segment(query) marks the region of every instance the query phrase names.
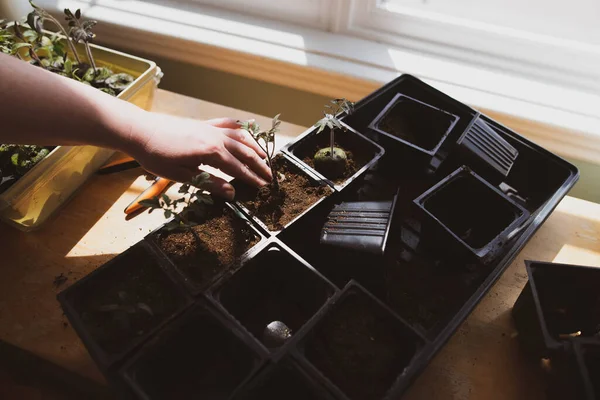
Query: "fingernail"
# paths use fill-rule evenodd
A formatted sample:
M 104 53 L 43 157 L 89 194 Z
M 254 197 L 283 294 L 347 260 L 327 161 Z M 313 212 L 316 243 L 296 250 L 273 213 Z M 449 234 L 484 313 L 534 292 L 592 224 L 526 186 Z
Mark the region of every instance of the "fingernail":
M 233 201 L 235 197 L 235 188 L 230 184 L 228 184 L 224 186 L 224 188 L 223 195 L 225 199 L 229 201 Z

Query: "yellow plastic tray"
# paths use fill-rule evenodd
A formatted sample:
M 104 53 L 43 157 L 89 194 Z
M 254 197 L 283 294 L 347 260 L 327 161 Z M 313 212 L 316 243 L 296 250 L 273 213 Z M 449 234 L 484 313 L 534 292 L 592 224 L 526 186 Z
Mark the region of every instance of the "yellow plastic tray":
M 26 232 L 36 229 L 60 208 L 92 174 L 110 158 L 115 151 L 91 146 L 59 146 L 8 189 L 0 195 L 0 220 Z M 127 72 L 137 79 L 117 97 L 147 110 L 151 109 L 157 87 L 162 77 L 162 72 L 154 62 L 98 46 L 93 45 L 93 53 L 98 65 L 110 68 L 116 72 Z M 81 54 L 85 54 L 83 47 L 79 46 L 77 51 Z

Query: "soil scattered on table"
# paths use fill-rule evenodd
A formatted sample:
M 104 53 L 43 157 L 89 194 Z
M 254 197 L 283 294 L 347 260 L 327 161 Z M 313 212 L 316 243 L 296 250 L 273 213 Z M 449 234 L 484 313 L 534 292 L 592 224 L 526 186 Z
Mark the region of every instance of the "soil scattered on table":
M 319 185 L 300 173 L 286 160 L 280 156 L 276 156 L 273 161 L 277 172 L 283 174 L 285 178 L 279 182 L 279 190 L 274 189 L 271 184 L 255 190 L 238 190 L 238 200 L 256 217 L 263 221 L 271 231 L 280 230 L 305 210 L 324 196 L 332 192 L 326 185 Z
M 59 288 L 68 281 L 68 277 L 66 276 L 62 273 L 60 273 L 60 275 L 54 277 L 53 284 L 55 288 Z
M 183 273 L 197 286 L 204 287 L 208 285 L 221 273 L 235 266 L 243 254 L 261 240 L 248 226 L 245 221 L 234 215 L 232 211 L 221 208 L 214 208 L 211 213 L 203 223 L 192 228 L 192 231 L 181 231 L 160 233 L 158 237 L 158 244 Z
M 332 313 L 327 315 L 312 337 L 306 345 L 306 357 L 312 363 L 353 400 L 373 400 L 382 398 L 416 353 L 417 344 L 412 337 L 399 329 L 398 322 L 390 315 L 377 308 L 373 300 L 362 294 L 353 294 L 343 300 Z

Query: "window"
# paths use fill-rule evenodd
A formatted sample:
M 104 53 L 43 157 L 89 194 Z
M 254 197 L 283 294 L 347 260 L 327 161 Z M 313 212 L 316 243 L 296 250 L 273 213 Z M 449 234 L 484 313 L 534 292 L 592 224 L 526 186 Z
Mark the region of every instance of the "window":
M 487 0 L 353 0 L 345 29 L 347 33 L 414 49 L 496 69 L 537 76 L 552 80 L 565 81 L 583 87 L 600 89 L 598 85 L 600 58 L 600 25 L 597 21 L 600 11 L 600 3 L 596 0 Z

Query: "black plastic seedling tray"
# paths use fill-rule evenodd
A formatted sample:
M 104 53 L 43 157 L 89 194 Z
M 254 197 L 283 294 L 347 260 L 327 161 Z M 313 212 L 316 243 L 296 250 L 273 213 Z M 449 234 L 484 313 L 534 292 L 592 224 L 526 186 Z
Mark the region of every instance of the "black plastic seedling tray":
M 80 337 L 92 357 L 104 373 L 110 372 L 134 349 L 185 309 L 192 301 L 169 269 L 157 259 L 151 247 L 143 240 L 60 293 L 58 299 L 68 319 Z M 135 325 L 136 329 L 128 329 L 129 325 Z
M 138 397 L 145 400 L 156 399 L 184 399 L 195 398 L 221 400 L 233 398 L 234 394 L 263 367 L 266 358 L 259 348 L 255 347 L 246 337 L 226 320 L 208 306 L 198 304 L 160 332 L 123 366 L 120 373 Z
M 385 153 L 384 148 L 379 145 L 346 124 L 342 123 L 345 130 L 339 129 L 335 137 L 338 144 L 358 158 L 354 161 L 362 165 L 350 177 L 333 180 L 328 178 L 314 168 L 307 164 L 304 160 L 313 157 L 317 149 L 326 147 L 329 142 L 329 133 L 327 129 L 317 134 L 317 128 L 310 128 L 299 136 L 292 142 L 288 143 L 282 150 L 299 164 L 311 172 L 315 176 L 331 185 L 337 191 L 341 191 L 359 177 L 367 170 L 373 166 Z
M 188 289 L 188 290 L 194 297 L 206 292 L 206 290 L 225 276 L 229 275 L 236 271 L 243 263 L 252 258 L 253 254 L 259 251 L 266 242 L 266 238 L 261 230 L 251 223 L 246 215 L 242 214 L 236 207 L 229 203 L 218 202 L 215 207 L 222 207 L 225 213 L 236 219 L 238 232 L 245 232 L 234 238 L 234 241 L 239 241 L 243 243 L 235 243 L 234 246 L 244 246 L 243 242 L 251 239 L 256 242 L 242 254 L 238 258 L 234 265 L 228 266 L 221 271 L 205 273 L 199 273 L 197 277 L 189 272 L 198 263 L 205 263 L 211 261 L 215 261 L 208 258 L 199 258 L 194 255 L 181 260 L 169 255 L 161 248 L 160 243 L 161 235 L 167 235 L 175 232 L 170 232 L 165 229 L 168 223 L 158 228 L 146 236 L 145 240 L 149 242 L 164 264 L 169 265 L 179 279 Z
M 152 235 L 137 246 L 146 249 L 182 301 L 181 309 L 115 357 L 107 358 L 93 345 L 90 328 L 80 322 L 71 297 L 84 282 L 102 280 L 103 272 L 111 268 L 110 262 L 59 296 L 69 319 L 100 366 L 113 382 L 127 386 L 130 391 L 145 399 L 163 398 L 170 382 L 173 352 L 162 345 L 192 330 L 183 328 L 195 312 L 217 322 L 221 333 L 217 336 L 235 338 L 240 353 L 248 353 L 254 361 L 250 368 L 226 383 L 214 376 L 219 396 L 211 397 L 205 389 L 211 385 L 199 378 L 198 384 L 207 384 L 197 398 L 243 398 L 249 391 L 276 375 L 274 371 L 290 361 L 308 388 L 317 389 L 325 399 L 398 399 L 444 345 L 579 178 L 577 168 L 482 114 L 408 75 L 404 74 L 356 104 L 353 114 L 343 117 L 345 123 L 385 149 L 385 153 L 345 185 L 333 190 L 335 186 L 315 174 L 313 170 L 282 153 L 291 168 L 306 176 L 315 185 L 323 185 L 328 192 L 305 209 L 298 216 L 278 230 L 270 230 L 238 202 L 235 205 L 266 238 L 244 257 L 244 262 L 213 280 L 199 291 L 191 290 L 176 267 L 157 248 Z M 450 242 L 430 233 L 431 218 L 414 202 L 441 184 L 456 170 L 469 171 L 469 175 L 515 212 L 515 219 L 494 239 L 494 249 L 479 257 L 474 251 L 461 252 L 448 251 L 449 243 L 462 244 L 454 238 Z M 388 327 L 389 351 L 375 352 L 374 358 L 397 354 L 411 354 L 389 368 L 379 369 L 381 376 L 366 373 L 360 376 L 367 381 L 358 393 L 335 377 L 336 368 L 347 368 L 343 361 L 328 366 L 318 362 L 309 346 L 332 321 L 348 296 L 362 294 Z M 343 203 L 388 201 L 397 195 L 392 210 L 393 218 L 387 229 L 387 244 L 382 255 L 320 244 L 321 231 L 332 210 Z M 443 138 L 429 155 L 368 127 L 398 95 L 450 117 Z M 137 380 L 134 369 L 151 371 L 148 360 L 167 360 L 162 365 L 165 375 L 153 374 L 162 380 Z M 204 369 L 218 370 L 217 361 L 199 360 Z M 472 141 L 491 139 L 490 148 L 475 148 Z M 127 268 L 126 253 L 111 263 Z M 411 126 L 415 134 L 423 134 L 417 120 Z M 240 196 L 248 191 L 237 181 L 235 185 Z M 294 319 L 291 309 L 297 307 L 301 318 Z M 125 365 L 117 377 L 110 371 Z M 462 201 L 459 195 L 448 206 Z M 377 388 L 368 394 L 365 387 Z M 203 358 L 199 353 L 185 355 Z
M 240 329 L 249 333 L 259 347 L 272 355 L 272 359 L 277 360 L 286 354 L 288 339 L 298 334 L 314 318 L 337 291 L 336 287 L 307 263 L 296 255 L 282 243 L 272 239 L 265 247 L 232 276 L 213 287 L 209 296 L 216 306 L 240 325 Z M 282 322 L 289 330 L 288 338 L 284 337 L 279 342 L 266 335 L 265 328 L 274 321 Z

